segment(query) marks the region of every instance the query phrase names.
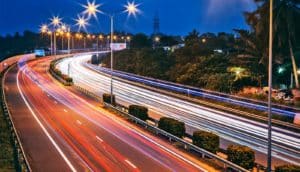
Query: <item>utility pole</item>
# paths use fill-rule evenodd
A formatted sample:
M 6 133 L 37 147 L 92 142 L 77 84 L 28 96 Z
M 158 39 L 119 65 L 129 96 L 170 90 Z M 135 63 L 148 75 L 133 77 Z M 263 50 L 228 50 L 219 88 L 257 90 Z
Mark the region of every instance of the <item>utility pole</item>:
M 272 58 L 273 40 L 273 0 L 270 0 L 270 4 L 269 21 L 269 76 L 268 83 L 269 87 L 268 94 L 268 148 L 267 167 L 267 171 L 270 172 L 272 171 L 272 104 L 271 106 L 272 100 Z

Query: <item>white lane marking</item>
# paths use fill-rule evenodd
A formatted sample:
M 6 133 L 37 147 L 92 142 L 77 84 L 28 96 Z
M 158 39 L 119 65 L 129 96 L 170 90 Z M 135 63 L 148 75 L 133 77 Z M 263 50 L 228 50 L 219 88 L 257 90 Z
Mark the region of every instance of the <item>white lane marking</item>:
M 65 108 L 64 111 L 65 112 L 67 113 L 68 112 Z
M 103 141 L 100 137 L 96 136 L 96 139 L 100 141 L 100 142 L 104 142 Z
M 77 120 L 76 122 L 80 125 L 82 125 L 81 121 Z
M 107 115 L 107 112 L 105 112 L 97 108 L 96 107 L 85 100 L 78 96 L 73 93 L 69 93 L 75 96 L 74 97 L 84 103 L 89 107 L 100 113 L 104 114 L 111 119 L 120 124 L 124 127 L 128 129 L 142 137 L 161 148 L 162 149 L 171 154 L 182 160 L 195 167 L 204 172 L 208 172 L 207 170 L 203 168 L 199 165 L 189 160 L 183 156 L 173 151 L 159 143 L 153 140 L 147 136 L 145 136 L 141 133 L 135 130 L 119 121 L 114 117 L 110 115 Z M 87 117 L 84 117 L 87 119 L 92 122 L 96 125 L 99 126 L 99 124 Z M 80 111 L 79 114 L 81 114 Z M 113 134 L 115 135 L 116 134 L 112 133 Z
M 63 152 L 61 149 L 48 132 L 47 130 L 42 123 L 38 118 L 29 104 L 29 103 L 26 99 L 19 85 L 19 74 L 22 69 L 20 69 L 17 74 L 17 86 L 20 94 L 23 100 L 30 111 L 32 115 L 35 119 L 39 125 L 42 129 L 45 134 L 51 142 L 62 157 L 65 161 L 69 167 L 73 172 L 75 172 L 77 171 L 65 154 Z
M 125 162 L 135 169 L 137 168 L 134 164 L 127 159 L 126 158 Z

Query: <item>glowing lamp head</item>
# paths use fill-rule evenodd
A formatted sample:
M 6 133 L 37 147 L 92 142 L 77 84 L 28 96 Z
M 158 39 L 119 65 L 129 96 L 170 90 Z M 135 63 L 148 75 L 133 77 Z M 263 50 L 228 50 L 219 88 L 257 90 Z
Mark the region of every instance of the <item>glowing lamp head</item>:
M 52 18 L 51 21 L 52 25 L 57 26 L 61 23 L 61 18 L 60 18 L 57 16 L 56 16 Z
M 155 42 L 159 42 L 160 41 L 160 37 L 156 36 L 158 37 L 155 37 Z
M 86 25 L 88 25 L 87 19 L 82 16 L 78 16 L 78 18 L 76 20 L 77 24 L 76 22 L 76 25 L 79 26 L 79 30 L 82 28 L 86 29 Z
M 90 3 L 88 0 L 87 5 L 82 5 L 85 9 L 86 10 L 82 13 L 87 14 L 88 14 L 88 18 L 91 18 L 89 17 L 94 16 L 96 19 L 97 17 L 97 13 L 101 12 L 101 11 L 97 9 L 102 5 L 100 4 L 96 4 L 95 1 L 91 2 Z
M 71 33 L 69 32 L 67 32 L 66 35 L 69 39 L 71 37 Z
M 61 27 L 62 31 L 66 31 L 67 29 L 67 27 L 64 23 Z
M 129 16 L 132 15 L 137 16 L 135 15 L 141 11 L 138 9 L 139 4 L 135 4 L 135 2 L 126 2 L 128 3 L 124 6 L 125 8 L 125 12 L 127 12 Z
M 46 25 L 42 25 L 40 30 L 41 30 L 42 33 L 46 33 L 48 30 L 48 26 Z
M 103 39 L 103 35 L 99 35 L 99 39 L 103 40 L 101 39 Z

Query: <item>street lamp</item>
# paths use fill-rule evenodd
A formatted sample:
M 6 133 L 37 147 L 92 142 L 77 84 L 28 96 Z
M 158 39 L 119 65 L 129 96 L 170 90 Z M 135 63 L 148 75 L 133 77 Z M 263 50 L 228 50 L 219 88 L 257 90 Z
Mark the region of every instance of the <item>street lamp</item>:
M 111 91 L 110 89 L 111 95 L 111 105 L 113 102 L 113 46 L 114 38 L 117 38 L 115 37 L 114 36 L 114 17 L 118 14 L 125 13 L 123 12 L 128 13 L 128 16 L 132 16 L 130 15 L 136 16 L 136 14 L 140 12 L 138 8 L 136 8 L 140 5 L 133 2 L 128 2 L 125 6 L 124 4 L 125 10 L 120 13 L 116 13 L 110 14 L 105 13 L 97 9 L 100 5 L 96 5 L 95 2 L 91 3 L 88 2 L 88 5 L 83 6 L 87 9 L 83 12 L 89 14 L 89 16 L 93 16 L 97 17 L 96 13 L 99 12 L 109 17 L 110 19 L 110 28 L 111 32 L 110 39 L 110 44 L 111 62 Z
M 40 30 L 42 34 L 46 34 L 49 35 L 50 39 L 51 54 L 52 56 L 52 49 L 53 45 L 52 38 L 52 32 L 49 30 L 48 25 L 44 24 L 42 25 Z
M 74 20 L 78 23 L 75 24 L 79 27 L 78 31 L 79 31 L 83 28 L 86 32 L 86 26 L 90 24 L 86 21 L 89 19 L 85 18 L 83 17 L 85 16 L 79 16 L 78 14 L 78 18 Z M 86 42 L 86 38 L 84 36 L 84 50 L 86 46 L 85 40 Z
M 53 45 L 54 43 L 53 52 L 54 50 L 54 55 L 56 55 L 57 51 L 56 53 L 57 48 L 56 43 L 56 35 L 57 35 L 55 30 L 61 23 L 61 18 L 57 17 L 59 16 L 54 16 L 51 20 L 50 18 L 51 22 L 51 23 L 54 27 L 54 38 L 53 43 L 54 41 Z
M 91 16 L 95 16 L 93 17 L 97 18 L 97 13 L 100 13 L 101 11 L 97 9 L 102 5 L 100 4 L 96 4 L 95 1 L 91 2 L 90 3 L 88 0 L 87 5 L 82 5 L 86 10 L 82 13 L 84 14 L 88 14 L 88 18 L 89 20 Z
M 51 56 L 53 53 L 52 49 L 53 47 L 53 36 L 52 31 L 49 30 L 47 33 L 50 37 L 50 42 L 51 52 Z
M 128 50 L 130 48 L 130 44 L 131 38 L 130 36 L 127 36 L 125 40 L 126 40 L 126 44 L 128 41 Z

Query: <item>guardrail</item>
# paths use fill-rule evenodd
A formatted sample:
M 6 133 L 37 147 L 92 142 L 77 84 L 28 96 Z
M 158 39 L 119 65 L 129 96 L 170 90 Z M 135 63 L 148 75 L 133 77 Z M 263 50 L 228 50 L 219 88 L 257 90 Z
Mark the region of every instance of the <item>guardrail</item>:
M 214 159 L 222 163 L 224 168 L 225 169 L 229 168 L 236 171 L 241 172 L 247 172 L 250 170 L 247 170 L 225 159 L 220 157 L 217 155 L 207 151 L 192 144 L 167 132 L 158 128 L 158 127 L 151 125 L 146 122 L 131 115 L 123 110 L 123 108 L 119 108 L 107 103 L 104 103 L 105 106 L 115 110 L 119 112 L 127 117 L 131 120 L 149 130 L 153 131 L 157 134 L 167 137 L 170 141 L 174 141 L 183 145 L 185 149 L 194 151 L 202 155 L 202 157 L 207 157 L 211 159 Z
M 4 79 L 8 70 L 11 68 L 9 66 L 5 72 L 4 70 L 4 75 L 3 75 L 1 83 L 2 83 L 1 90 L 2 88 L 2 93 L 1 97 L 3 101 L 2 102 L 2 107 L 4 115 L 9 124 L 10 129 L 13 141 L 14 147 L 16 154 L 17 157 L 16 158 L 18 162 L 18 164 L 17 164 L 19 169 L 18 171 L 32 172 L 30 171 L 32 171 L 30 167 L 29 163 L 27 159 L 23 148 L 18 134 L 14 124 L 12 120 L 12 117 L 9 110 L 8 109 L 7 101 L 5 96 L 5 92 L 3 87 L 4 85 Z M 13 66 L 12 64 L 11 67 Z
M 217 161 L 223 164 L 223 168 L 226 169 L 231 169 L 235 171 L 242 172 L 248 172 L 249 170 L 243 168 L 217 155 L 207 151 L 204 149 L 198 147 L 188 142 L 169 133 L 163 130 L 159 129 L 159 128 L 148 123 L 131 115 L 122 107 L 116 107 L 106 103 L 104 103 L 105 106 L 115 110 L 119 112 L 123 115 L 125 116 L 136 123 L 144 127 L 149 130 L 153 131 L 157 134 L 167 137 L 170 141 L 174 141 L 183 145 L 186 150 L 194 151 L 195 152 L 202 155 L 203 159 L 205 157 L 216 160 Z M 96 100 L 98 100 L 102 101 L 102 98 L 88 90 L 76 85 L 74 85 L 77 89 L 85 94 L 94 98 L 96 98 Z

